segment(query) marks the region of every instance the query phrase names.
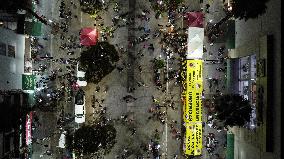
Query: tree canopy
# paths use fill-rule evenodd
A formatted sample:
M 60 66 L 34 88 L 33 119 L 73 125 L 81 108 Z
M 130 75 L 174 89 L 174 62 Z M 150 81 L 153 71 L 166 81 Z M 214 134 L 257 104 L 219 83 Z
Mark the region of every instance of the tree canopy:
M 233 0 L 232 4 L 232 8 L 230 11 L 228 7 L 224 8 L 227 15 L 220 20 L 220 21 L 213 25 L 207 25 L 206 31 L 207 29 L 208 31 L 208 35 L 209 41 L 213 41 L 212 40 L 213 35 L 215 35 L 217 39 L 220 33 L 222 29 L 219 27 L 225 22 L 232 17 L 236 18 L 237 19 L 243 19 L 246 21 L 249 19 L 254 19 L 261 15 L 265 13 L 267 8 L 266 3 L 270 0 Z
M 98 83 L 99 82 L 115 68 L 115 64 L 119 59 L 118 53 L 113 45 L 112 45 L 107 42 L 98 42 L 95 46 L 91 46 L 81 53 L 80 60 L 80 62 L 82 66 L 86 71 L 85 77 L 88 82 Z
M 157 69 L 161 69 L 165 66 L 165 62 L 163 60 L 159 59 L 156 59 L 155 57 L 154 62 L 154 68 Z
M 235 94 L 226 94 L 228 95 L 224 95 L 216 97 L 214 101 L 215 107 L 217 114 L 217 119 L 223 121 L 225 126 L 243 126 L 247 123 L 246 122 L 250 121 L 250 117 L 252 109 L 249 101 L 244 99 L 241 95 Z
M 160 13 L 169 11 L 171 8 L 171 10 L 175 10 L 184 0 L 164 0 L 162 1 L 151 1 L 151 4 L 155 12 L 156 12 Z
M 46 25 L 48 25 L 47 19 L 43 18 L 42 17 L 42 16 L 35 12 L 32 8 L 32 2 L 30 1 L 13 0 L 12 0 L 11 0 L 1 3 L 0 8 L 0 10 L 4 10 L 8 12 L 6 13 L 16 14 L 18 10 L 26 10 L 30 15 L 34 17 L 41 22 Z
M 116 130 L 112 124 L 106 123 L 108 124 L 99 124 L 92 126 L 83 126 L 77 130 L 74 134 L 74 138 L 73 139 L 74 141 L 72 146 L 71 146 L 77 154 L 89 155 L 93 153 L 95 153 L 101 150 L 103 150 L 105 154 L 109 153 L 112 148 L 116 142 Z
M 247 20 L 251 18 L 254 19 L 261 15 L 265 13 L 267 8 L 266 3 L 270 0 L 233 0 L 232 7 L 232 9 L 231 14 L 236 18 L 243 19 Z
M 103 5 L 101 1 L 99 0 L 80 0 L 80 2 L 81 10 L 86 13 L 93 15 L 95 14 L 103 8 Z

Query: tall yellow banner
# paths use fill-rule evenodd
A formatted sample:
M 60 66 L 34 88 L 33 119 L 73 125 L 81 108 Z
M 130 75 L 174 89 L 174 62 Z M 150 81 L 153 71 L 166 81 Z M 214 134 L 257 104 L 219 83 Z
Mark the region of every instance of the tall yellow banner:
M 184 144 L 184 150 L 185 154 L 193 156 L 196 156 L 201 155 L 202 151 L 202 123 L 197 123 L 199 124 L 186 124 L 186 128 Z
M 182 79 L 184 79 L 182 82 L 183 91 L 182 94 L 182 98 L 185 100 L 183 104 L 183 116 L 184 120 L 186 123 L 191 122 L 202 122 L 202 92 L 203 88 L 202 69 L 203 68 L 202 64 L 202 60 L 186 60 L 186 73 L 184 70 L 182 73 Z
M 182 71 L 181 75 L 182 79 L 182 92 L 183 114 L 183 118 L 186 128 L 184 143 L 184 150 L 185 154 L 190 155 L 196 156 L 201 155 L 202 149 L 202 102 L 203 80 L 202 74 L 203 64 L 203 60 L 187 60 L 182 63 Z

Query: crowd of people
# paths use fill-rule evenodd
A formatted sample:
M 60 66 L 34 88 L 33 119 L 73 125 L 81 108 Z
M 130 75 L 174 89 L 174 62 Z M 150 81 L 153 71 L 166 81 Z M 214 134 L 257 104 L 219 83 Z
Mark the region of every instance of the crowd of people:
M 78 7 L 72 1 L 68 5 L 62 0 L 59 7 L 60 15 L 59 29 L 56 33 L 59 38 L 58 50 L 67 56 L 55 59 L 47 52 L 43 53 L 44 47 L 40 42 L 39 38 L 32 38 L 32 53 L 36 55 L 45 55 L 43 56 L 34 56 L 34 62 L 38 64 L 34 71 L 38 72 L 39 77 L 36 83 L 37 90 L 36 95 L 37 103 L 39 107 L 49 107 L 52 105 L 56 107 L 56 102 L 60 101 L 64 103 L 71 102 L 73 93 L 77 90 L 76 84 L 77 79 L 76 74 L 76 65 L 79 60 L 72 56 L 82 47 L 79 43 L 78 34 L 73 34 L 69 32 L 71 21 L 73 19 L 78 19 L 77 15 L 73 14 L 72 10 Z M 115 3 L 113 9 L 115 13 L 112 18 L 112 26 L 104 26 L 103 22 L 94 24 L 96 26 L 101 28 L 101 40 L 107 40 L 114 37 L 114 33 L 118 28 L 127 26 L 134 23 L 138 19 L 141 23 L 140 27 L 130 28 L 141 35 L 129 41 L 129 46 L 122 46 L 116 43 L 117 50 L 122 54 L 127 53 L 127 47 L 135 46 L 141 48 L 134 57 L 135 61 L 144 58 L 144 52 L 153 52 L 158 48 L 150 40 L 155 39 L 159 41 L 159 46 L 162 46 L 161 51 L 164 57 L 167 57 L 169 64 L 174 65 L 176 61 L 185 59 L 187 46 L 187 34 L 186 29 L 177 27 L 175 23 L 175 19 L 183 15 L 187 8 L 184 5 L 176 10 L 169 10 L 168 15 L 169 22 L 167 25 L 159 24 L 155 27 L 151 28 L 149 26 L 151 15 L 149 9 L 143 8 L 137 11 L 136 17 L 129 17 L 130 12 L 120 13 L 121 11 L 118 3 Z M 162 107 L 167 107 L 177 111 L 176 103 L 172 99 L 160 102 L 153 97 L 153 103 L 149 109 L 150 115 L 148 119 L 153 119 L 165 124 L 167 116 L 167 111 Z M 166 82 L 173 81 L 177 84 L 182 82 L 179 76 L 180 70 L 169 66 L 169 70 L 161 69 L 161 71 L 168 71 L 168 76 L 163 78 L 161 73 L 154 74 L 155 83 L 158 89 L 165 93 L 166 91 L 166 85 L 161 80 Z M 175 139 L 179 140 L 182 138 L 180 129 L 175 120 L 170 125 L 172 133 Z M 103 106 L 104 98 L 99 101 L 97 98 L 96 101 L 99 105 L 94 113 L 99 114 L 105 114 L 107 108 Z M 72 116 L 63 114 L 63 116 L 59 116 L 57 124 L 61 127 L 64 126 L 65 120 L 69 120 Z M 128 94 L 121 99 L 127 103 L 136 101 L 138 99 Z M 131 67 L 127 62 L 122 65 L 118 65 L 117 70 L 121 73 Z M 224 48 L 220 48 L 218 55 L 219 57 L 218 62 L 224 63 Z M 212 85 L 218 86 L 220 82 L 218 78 L 212 78 L 209 83 L 209 88 L 212 88 Z M 146 83 L 141 80 L 136 82 L 138 87 L 146 87 Z M 142 74 L 144 70 L 143 66 L 139 65 L 137 70 Z M 215 70 L 225 73 L 225 68 L 221 67 Z M 129 117 L 122 116 L 122 119 L 129 122 Z M 50 36 L 44 36 L 41 40 L 48 40 Z M 60 66 L 50 70 L 50 65 Z M 136 129 L 131 130 L 134 136 Z M 160 16 L 155 17 L 157 20 Z M 107 89 L 103 92 L 107 93 Z M 98 93 L 99 89 L 95 91 Z
M 66 4 L 62 0 L 59 7 L 59 16 L 60 20 L 57 24 L 51 20 L 45 19 L 54 25 L 51 25 L 51 32 L 53 35 L 47 33 L 39 37 L 30 37 L 31 43 L 31 50 L 33 65 L 33 72 L 36 76 L 35 87 L 35 104 L 33 108 L 35 110 L 45 111 L 58 113 L 56 116 L 56 124 L 55 129 L 59 131 L 63 130 L 74 121 L 74 115 L 64 111 L 64 105 L 70 105 L 73 100 L 73 94 L 78 90 L 76 72 L 76 67 L 78 59 L 74 57 L 75 53 L 78 52 L 81 47 L 77 33 L 69 33 L 71 20 L 77 20 L 78 17 L 72 12 L 76 7 L 75 3 Z M 42 132 L 47 123 L 35 118 L 33 126 L 33 140 L 40 146 L 44 146 L 47 151 L 38 156 L 42 158 L 46 155 L 52 155 L 52 153 L 50 144 L 50 139 L 53 134 L 48 134 L 51 130 L 47 132 Z M 57 45 L 58 47 L 58 51 L 48 52 L 48 43 L 54 36 L 58 37 Z M 59 54 L 64 54 L 56 58 L 53 57 L 52 54 Z M 55 25 L 59 27 L 54 27 Z

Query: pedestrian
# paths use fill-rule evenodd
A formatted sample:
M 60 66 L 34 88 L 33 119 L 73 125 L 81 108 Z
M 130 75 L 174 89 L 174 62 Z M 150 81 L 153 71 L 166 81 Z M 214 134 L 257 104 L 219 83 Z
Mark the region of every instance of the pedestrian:
M 136 129 L 134 127 L 132 130 L 132 134 L 133 136 L 136 132 Z
M 140 73 L 142 73 L 142 68 L 140 64 L 138 68 Z
M 50 156 L 52 155 L 51 150 L 46 150 L 46 154 Z

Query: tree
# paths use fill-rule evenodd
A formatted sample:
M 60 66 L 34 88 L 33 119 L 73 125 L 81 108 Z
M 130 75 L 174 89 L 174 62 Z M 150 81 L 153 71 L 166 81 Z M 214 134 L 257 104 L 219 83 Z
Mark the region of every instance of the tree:
M 154 0 L 156 1 L 151 1 L 152 8 L 153 8 L 155 12 L 160 13 L 166 12 L 170 10 L 171 8 L 171 10 L 175 10 L 184 0 L 168 0 L 158 1 Z
M 80 0 L 81 11 L 82 10 L 84 12 L 92 15 L 97 14 L 98 11 L 102 10 L 103 6 L 102 2 L 99 0 Z
M 245 21 L 251 18 L 254 19 L 261 15 L 265 13 L 267 8 L 266 3 L 270 0 L 233 0 L 232 7 L 231 16 L 234 16 L 237 20 L 237 18 L 241 19 L 245 19 Z
M 95 137 L 96 136 L 96 132 L 94 128 L 90 126 L 83 126 L 80 128 L 75 132 L 73 140 L 74 140 L 73 144 L 73 148 L 76 153 L 79 154 L 89 154 L 98 151 L 99 147 Z
M 82 66 L 86 71 L 85 77 L 88 82 L 92 82 L 96 83 L 100 82 L 102 78 L 103 78 L 111 72 L 115 68 L 115 64 L 119 59 L 118 53 L 113 45 L 112 45 L 107 42 L 99 42 L 94 46 L 90 47 L 86 50 L 82 52 L 80 58 L 80 62 Z
M 165 62 L 163 60 L 159 59 L 156 59 L 155 57 L 154 62 L 154 68 L 157 69 L 161 69 L 165 66 Z
M 32 3 L 29 1 L 24 1 L 24 2 L 20 0 L 9 0 L 6 4 L 6 2 L 1 3 L 0 8 L 0 10 L 5 10 L 9 13 L 16 14 L 18 10 L 25 10 L 30 14 L 46 25 L 48 25 L 48 21 L 41 16 L 39 15 L 31 9 L 32 7 L 28 2 Z
M 85 155 L 89 155 L 95 153 L 99 151 L 103 151 L 105 155 L 106 154 L 109 153 L 112 148 L 116 142 L 116 130 L 112 124 L 108 123 L 106 124 L 99 124 L 92 126 L 83 126 L 77 130 L 74 134 L 73 139 L 73 143 L 69 142 L 69 144 L 73 144 L 72 145 L 68 147 L 73 149 L 77 155 L 81 155 L 81 154 Z M 70 134 L 69 137 L 71 137 Z
M 228 126 L 243 126 L 248 122 L 250 121 L 250 117 L 252 109 L 250 104 L 249 101 L 244 99 L 241 95 L 235 94 L 226 94 L 228 95 L 217 96 L 214 100 L 215 107 L 217 114 L 217 119 L 218 119 L 224 122 L 225 127 Z
M 116 142 L 115 137 L 116 139 L 116 130 L 113 125 L 109 124 L 98 124 L 95 128 L 97 131 L 97 138 L 101 139 L 100 143 L 101 145 L 101 149 L 104 149 L 105 153 L 105 154 L 109 153 L 111 149 L 114 145 Z
M 208 32 L 208 37 L 209 41 L 213 41 L 212 38 L 213 34 L 217 39 L 219 35 L 222 29 L 221 30 L 220 26 L 229 19 L 233 17 L 237 19 L 245 19 L 246 22 L 249 19 L 253 19 L 258 18 L 258 16 L 263 14 L 265 13 L 267 8 L 266 3 L 270 0 L 233 0 L 232 5 L 232 9 L 225 7 L 224 10 L 226 14 L 227 15 L 220 20 L 220 21 L 213 25 L 212 26 L 208 25 L 206 30 L 210 30 Z

